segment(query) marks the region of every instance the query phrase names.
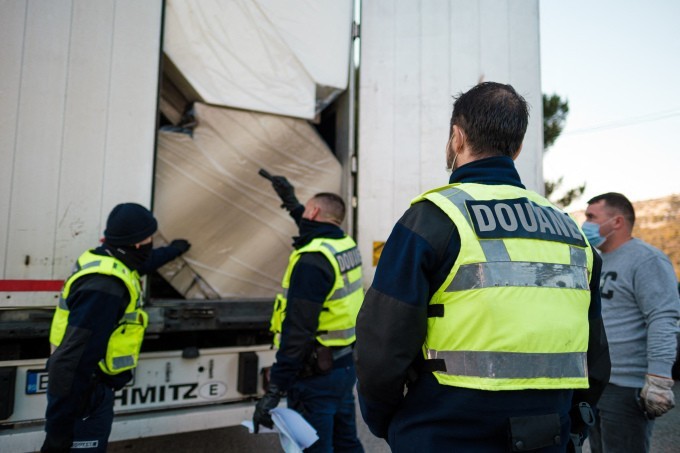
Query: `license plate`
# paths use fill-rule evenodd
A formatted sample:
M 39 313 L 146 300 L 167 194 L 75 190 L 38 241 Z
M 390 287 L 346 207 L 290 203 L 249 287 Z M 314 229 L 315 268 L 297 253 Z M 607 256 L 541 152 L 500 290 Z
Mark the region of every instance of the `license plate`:
M 48 372 L 45 368 L 40 370 L 27 370 L 26 384 L 25 393 L 28 395 L 45 393 L 47 392 L 48 376 Z M 132 370 L 132 379 L 126 385 L 126 387 L 130 387 L 134 385 L 135 379 L 135 370 Z
M 46 369 L 39 370 L 27 370 L 26 381 L 26 386 L 25 393 L 29 395 L 32 394 L 46 393 L 47 389 L 48 377 L 48 373 Z

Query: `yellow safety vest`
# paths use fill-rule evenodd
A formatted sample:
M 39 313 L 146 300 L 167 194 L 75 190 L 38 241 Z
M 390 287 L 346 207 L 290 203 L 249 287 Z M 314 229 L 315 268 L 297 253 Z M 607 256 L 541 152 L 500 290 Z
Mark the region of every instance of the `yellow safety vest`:
M 589 290 L 593 259 L 592 252 L 578 224 L 569 216 L 535 193 L 514 186 L 471 184 L 449 185 L 424 193 L 411 203 L 427 199 L 444 211 L 456 225 L 461 241 L 459 256 L 446 279 L 430 300 L 428 310 L 428 329 L 423 351 L 428 366 L 440 384 L 483 390 L 561 389 L 588 388 L 587 365 Z
M 88 250 L 79 257 L 72 274 L 65 282 L 53 319 L 50 332 L 50 343 L 57 348 L 61 343 L 65 334 L 68 323 L 69 309 L 66 302 L 72 285 L 78 278 L 95 273 L 113 276 L 121 279 L 129 290 L 130 300 L 123 316 L 114 330 L 109 339 L 105 357 L 99 363 L 100 369 L 107 374 L 114 375 L 136 367 L 138 360 L 145 329 L 148 324 L 148 316 L 141 308 L 141 289 L 140 278 L 137 271 L 132 271 L 119 260 L 113 257 L 97 255 Z
M 333 288 L 327 296 L 320 314 L 316 340 L 324 346 L 346 346 L 352 344 L 356 338 L 355 333 L 356 319 L 364 297 L 362 282 L 361 258 L 356 244 L 350 236 L 339 239 L 316 238 L 303 247 L 292 252 L 289 259 L 289 263 L 283 278 L 282 285 L 283 293 L 278 295 L 275 301 L 270 330 L 274 333 L 274 346 L 278 348 L 280 343 L 280 336 L 287 304 L 287 294 L 293 269 L 303 253 L 321 252 L 332 265 L 335 276 Z

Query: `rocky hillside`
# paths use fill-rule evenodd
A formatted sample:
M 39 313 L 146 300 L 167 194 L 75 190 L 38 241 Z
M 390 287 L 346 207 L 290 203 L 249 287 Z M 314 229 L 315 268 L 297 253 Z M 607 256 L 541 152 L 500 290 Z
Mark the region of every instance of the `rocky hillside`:
M 674 266 L 678 278 L 680 281 L 680 193 L 661 198 L 636 202 L 633 203 L 636 214 L 636 222 L 633 235 L 651 244 L 665 252 L 669 257 Z M 581 223 L 585 220 L 584 211 L 573 212 L 574 217 Z
M 676 274 L 680 281 L 680 194 L 675 194 L 667 197 L 633 203 L 636 213 L 636 224 L 633 234 L 665 252 L 669 257 L 675 268 Z

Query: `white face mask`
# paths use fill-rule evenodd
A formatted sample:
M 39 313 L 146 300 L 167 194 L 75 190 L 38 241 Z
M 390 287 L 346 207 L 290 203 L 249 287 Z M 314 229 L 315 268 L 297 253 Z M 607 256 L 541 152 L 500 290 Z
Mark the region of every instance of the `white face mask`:
M 446 170 L 450 175 L 455 169 L 455 162 L 458 155 L 458 153 L 455 153 L 454 158 L 450 167 L 446 166 Z

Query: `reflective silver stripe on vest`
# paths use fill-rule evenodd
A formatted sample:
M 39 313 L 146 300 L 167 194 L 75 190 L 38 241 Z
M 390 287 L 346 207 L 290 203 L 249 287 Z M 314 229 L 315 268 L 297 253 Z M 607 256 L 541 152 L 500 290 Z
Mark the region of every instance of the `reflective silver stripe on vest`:
M 335 249 L 329 244 L 325 243 L 322 243 L 321 245 L 329 250 L 334 255 L 338 254 L 337 253 Z
M 329 297 L 328 302 L 344 298 L 358 290 L 362 288 L 362 284 L 361 279 L 353 283 L 349 283 L 347 273 L 342 273 L 344 286 L 337 290 Z M 325 243 L 320 244 L 329 250 L 334 256 L 337 255 L 336 249 L 329 244 Z M 347 338 L 345 337 L 339 337 L 342 338 Z
M 363 288 L 362 280 L 360 279 L 352 283 L 349 283 L 346 273 L 343 277 L 344 285 L 343 287 L 338 289 L 329 297 L 328 301 L 332 301 L 337 300 L 344 298 L 357 291 Z
M 86 265 L 80 266 L 79 265 L 79 270 L 82 270 L 97 266 L 98 266 L 101 264 L 101 260 L 97 260 L 84 264 Z
M 323 340 L 328 340 L 347 339 L 352 338 L 355 334 L 355 327 L 351 327 L 351 328 L 340 330 L 329 331 L 323 334 L 320 334 L 319 337 Z
M 100 260 L 97 260 L 87 263 L 81 267 L 79 263 L 78 262 L 78 266 L 77 270 L 79 271 L 87 269 L 92 267 L 99 266 L 100 266 L 102 261 Z M 116 269 L 120 268 L 122 272 L 126 276 L 130 274 L 129 270 L 125 267 L 123 266 L 121 267 L 118 262 L 114 262 L 112 268 Z
M 450 292 L 502 286 L 515 287 L 537 287 L 562 288 L 586 290 L 588 286 L 587 268 L 583 267 L 560 264 L 525 262 L 492 262 L 463 265 L 459 268 L 453 280 L 446 291 Z
M 441 372 L 448 375 L 453 375 L 486 378 L 508 379 L 537 378 L 582 378 L 587 376 L 586 371 L 587 365 L 585 352 L 562 353 L 524 353 L 477 351 L 444 351 L 428 350 L 428 358 L 443 360 L 447 369 Z
M 507 248 L 503 240 L 498 239 L 496 240 L 488 240 L 484 239 L 479 241 L 480 245 L 487 261 L 511 261 Z
M 129 313 L 125 313 L 122 319 L 122 321 L 129 323 L 137 323 L 139 322 L 138 317 L 138 313 L 136 312 L 133 312 Z
M 112 359 L 113 370 L 110 371 L 114 371 L 125 367 L 129 367 L 134 365 L 134 358 L 131 354 L 127 356 L 116 357 Z
M 464 216 L 468 224 L 472 229 L 473 225 L 466 207 L 465 201 L 471 200 L 475 200 L 471 195 L 464 191 L 458 188 L 450 188 L 445 190 L 438 193 L 451 201 L 458 209 Z
M 363 288 L 362 281 L 358 280 L 353 283 L 349 283 L 345 274 L 344 281 L 344 286 L 336 291 L 331 295 L 327 301 L 332 301 L 341 299 L 349 295 L 358 290 Z M 283 297 L 288 299 L 288 288 L 283 288 Z
M 587 258 L 586 249 L 581 248 L 573 246 L 570 246 L 570 263 L 572 266 L 587 267 Z
M 73 271 L 71 276 L 82 270 L 101 265 L 101 260 L 97 260 L 85 264 L 81 266 L 78 260 L 74 266 Z M 67 307 L 66 298 L 65 300 L 61 294 L 60 296 L 58 304 L 59 309 L 68 310 L 68 305 Z M 69 292 L 70 294 L 70 287 Z M 63 295 L 63 289 L 62 292 Z

